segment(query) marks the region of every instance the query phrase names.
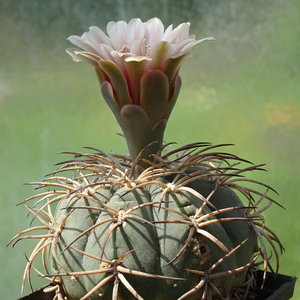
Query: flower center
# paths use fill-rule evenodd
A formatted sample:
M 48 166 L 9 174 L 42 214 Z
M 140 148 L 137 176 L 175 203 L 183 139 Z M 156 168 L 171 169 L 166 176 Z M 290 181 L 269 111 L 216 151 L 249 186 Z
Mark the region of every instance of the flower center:
M 123 46 L 119 46 L 118 48 L 118 52 L 121 53 L 129 53 L 130 51 L 130 47 L 128 45 L 124 44 Z
M 150 45 L 143 44 L 142 46 L 141 44 L 141 53 L 133 53 L 138 56 L 150 57 Z M 118 48 L 117 52 L 123 54 L 127 53 L 131 53 L 130 50 L 130 46 L 126 44 L 118 46 Z M 145 49 L 142 49 L 143 48 Z

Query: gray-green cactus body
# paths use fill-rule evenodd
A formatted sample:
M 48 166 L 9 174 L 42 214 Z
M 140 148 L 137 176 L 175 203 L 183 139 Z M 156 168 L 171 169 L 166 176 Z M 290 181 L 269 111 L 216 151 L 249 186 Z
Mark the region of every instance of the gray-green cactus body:
M 203 196 L 200 197 L 188 190 L 172 190 L 165 192 L 166 187 L 171 185 L 172 178 L 157 178 L 147 185 L 140 187 L 100 188 L 93 197 L 76 199 L 63 199 L 59 204 L 54 218 L 58 224 L 63 222 L 60 240 L 57 244 L 56 255 L 50 255 L 54 272 L 60 274 L 66 292 L 70 299 L 80 299 L 88 294 L 91 299 L 112 299 L 113 293 L 118 293 L 118 299 L 175 300 L 188 292 L 193 291 L 185 299 L 201 299 L 206 284 L 197 290 L 193 290 L 207 275 L 221 273 L 225 276 L 216 276 L 209 281 L 222 293 L 231 290 L 245 281 L 246 270 L 236 273 L 225 273 L 247 265 L 252 259 L 256 250 L 256 236 L 245 216 L 245 209 L 241 209 L 244 205 L 233 191 L 225 187 L 220 187 L 206 204 L 204 199 L 217 187 L 213 181 L 205 178 L 193 181 L 187 186 Z M 233 207 L 229 212 L 218 212 L 219 209 Z M 245 241 L 246 241 L 237 251 L 231 251 Z M 99 177 L 99 182 L 105 180 Z

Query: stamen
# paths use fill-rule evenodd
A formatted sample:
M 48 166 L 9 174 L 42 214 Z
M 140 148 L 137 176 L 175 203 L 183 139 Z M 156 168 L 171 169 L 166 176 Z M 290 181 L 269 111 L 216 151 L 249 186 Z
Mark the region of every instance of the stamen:
M 146 55 L 146 57 L 150 57 L 150 45 L 145 45 L 146 51 L 145 57 Z
M 130 47 L 129 46 L 124 44 L 123 46 L 119 46 L 118 48 L 118 52 L 121 53 L 129 53 L 130 51 Z

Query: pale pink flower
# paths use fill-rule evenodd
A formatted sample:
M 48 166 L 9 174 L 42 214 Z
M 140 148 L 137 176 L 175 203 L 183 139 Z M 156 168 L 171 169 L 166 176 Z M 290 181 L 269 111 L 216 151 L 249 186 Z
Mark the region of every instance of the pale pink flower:
M 189 35 L 190 23 L 183 23 L 174 29 L 171 25 L 165 30 L 162 22 L 157 17 L 144 22 L 137 18 L 127 23 L 123 21 L 115 22 L 109 22 L 107 26 L 107 36 L 99 27 L 93 26 L 81 36 L 69 36 L 69 41 L 84 50 L 72 49 L 66 50 L 76 62 L 84 61 L 89 63 L 95 67 L 101 87 L 102 94 L 115 115 L 123 131 L 133 158 L 148 144 L 157 140 L 159 146 L 161 145 L 164 128 L 177 98 L 180 89 L 181 83 L 178 73 L 180 66 L 185 59 L 191 56 L 191 48 L 202 41 L 215 39 L 209 38 L 196 40 L 194 35 Z M 133 142 L 135 151 L 131 151 Z

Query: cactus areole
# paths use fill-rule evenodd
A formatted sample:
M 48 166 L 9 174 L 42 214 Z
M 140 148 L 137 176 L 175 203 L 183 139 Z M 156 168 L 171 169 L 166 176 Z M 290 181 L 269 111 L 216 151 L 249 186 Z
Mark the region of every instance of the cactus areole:
M 173 30 L 171 25 L 165 30 L 160 20 L 156 18 L 143 23 L 137 18 L 127 24 L 123 21 L 108 23 L 109 38 L 98 27 L 93 27 L 81 37 L 73 36 L 69 40 L 86 51 L 67 49 L 75 61 L 89 61 L 96 69 L 103 96 L 113 112 L 122 129 L 128 145 L 130 155 L 113 154 L 94 148 L 89 148 L 93 153 L 65 152 L 76 157 L 64 162 L 42 182 L 32 182 L 40 188 L 44 188 L 42 192 L 23 201 L 35 220 L 42 224 L 22 231 L 11 240 L 14 244 L 23 239 L 38 239 L 37 245 L 29 257 L 23 279 L 22 287 L 27 278 L 30 283 L 31 270 L 52 283 L 44 292 L 55 292 L 54 300 L 102 299 L 107 300 L 171 300 L 254 299 L 255 273 L 261 265 L 266 275 L 271 255 L 267 249 L 268 244 L 276 261 L 277 271 L 279 263 L 279 253 L 283 248 L 276 234 L 266 226 L 262 213 L 274 202 L 267 194 L 271 188 L 264 184 L 245 177 L 246 173 L 256 170 L 263 170 L 263 165 L 254 165 L 243 159 L 218 149 L 227 145 L 212 146 L 208 143 L 194 143 L 175 148 L 174 144 L 163 144 L 162 139 L 166 123 L 177 98 L 180 87 L 179 68 L 183 60 L 189 56 L 191 47 L 200 42 L 188 34 L 189 23 L 182 24 Z M 43 271 L 35 266 L 36 257 L 42 258 Z M 33 205 L 29 206 L 31 200 L 36 200 Z

